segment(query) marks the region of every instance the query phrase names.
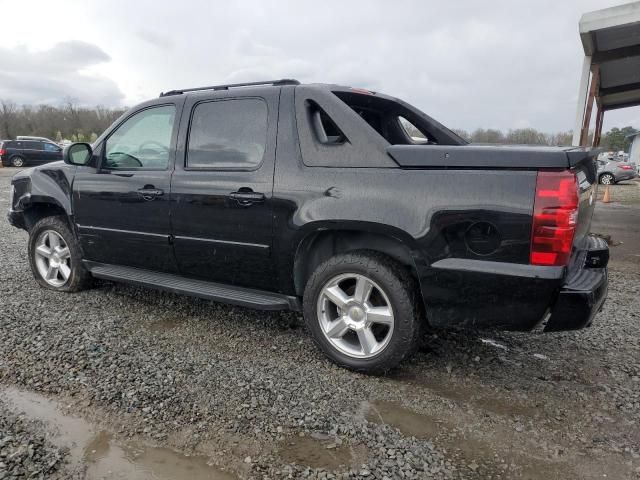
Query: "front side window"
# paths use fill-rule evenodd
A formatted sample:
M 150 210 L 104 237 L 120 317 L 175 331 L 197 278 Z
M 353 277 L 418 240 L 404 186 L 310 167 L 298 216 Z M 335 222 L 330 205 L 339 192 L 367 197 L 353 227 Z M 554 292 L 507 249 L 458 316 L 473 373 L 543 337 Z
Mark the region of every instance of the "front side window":
M 49 143 L 44 143 L 44 150 L 46 151 L 53 152 L 57 152 L 61 150 L 59 146 Z
M 175 105 L 166 105 L 146 109 L 133 115 L 117 128 L 106 141 L 104 167 L 111 169 L 167 169 L 169 162 L 171 138 L 175 115 Z
M 254 169 L 261 163 L 266 147 L 267 121 L 267 106 L 263 100 L 255 98 L 246 98 L 204 102 L 197 105 L 193 111 L 189 135 L 186 167 L 191 168 L 242 169 Z

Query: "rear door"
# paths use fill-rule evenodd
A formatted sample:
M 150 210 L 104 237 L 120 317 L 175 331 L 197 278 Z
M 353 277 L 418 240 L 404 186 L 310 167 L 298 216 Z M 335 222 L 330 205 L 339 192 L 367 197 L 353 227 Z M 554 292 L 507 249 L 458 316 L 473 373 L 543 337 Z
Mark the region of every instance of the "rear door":
M 23 153 L 24 157 L 29 164 L 35 165 L 43 163 L 47 163 L 46 162 L 43 146 L 43 142 L 35 141 L 23 141 Z
M 272 251 L 272 196 L 276 141 L 279 88 L 270 87 L 259 89 L 239 89 L 192 96 L 186 100 L 171 190 L 171 213 L 174 248 L 180 272 L 184 275 L 223 283 L 268 290 L 276 289 Z
M 96 147 L 97 167 L 78 167 L 73 186 L 73 197 L 75 216 L 85 259 L 102 263 L 129 266 L 164 272 L 176 272 L 175 261 L 170 243 L 169 194 L 181 104 L 181 98 L 169 98 L 166 103 L 146 106 L 128 116 Z

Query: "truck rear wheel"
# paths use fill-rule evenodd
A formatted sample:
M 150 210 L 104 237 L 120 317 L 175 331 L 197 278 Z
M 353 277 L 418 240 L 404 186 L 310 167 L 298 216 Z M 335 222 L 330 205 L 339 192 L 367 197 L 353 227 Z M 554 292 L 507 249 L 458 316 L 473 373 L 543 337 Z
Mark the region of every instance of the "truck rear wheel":
M 70 230 L 65 220 L 58 216 L 50 216 L 39 220 L 29 232 L 28 252 L 31 269 L 37 282 L 44 288 L 66 292 L 75 292 L 83 289 L 91 284 L 91 276 L 82 264 L 82 257 L 79 243 Z
M 423 320 L 415 281 L 400 265 L 384 255 L 375 252 L 364 251 L 337 255 L 322 263 L 311 276 L 306 286 L 303 305 L 305 320 L 316 344 L 335 363 L 343 367 L 364 373 L 381 374 L 396 366 L 416 349 Z

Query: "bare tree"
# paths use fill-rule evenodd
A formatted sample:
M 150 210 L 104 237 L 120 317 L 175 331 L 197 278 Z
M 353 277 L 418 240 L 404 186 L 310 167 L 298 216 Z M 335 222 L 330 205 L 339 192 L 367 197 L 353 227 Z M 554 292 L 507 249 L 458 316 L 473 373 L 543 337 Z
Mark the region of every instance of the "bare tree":
M 0 137 L 3 138 L 10 139 L 14 137 L 13 128 L 16 121 L 17 107 L 15 103 L 11 101 L 5 100 L 0 100 Z
M 109 109 L 102 107 L 89 108 L 77 106 L 72 99 L 68 99 L 66 104 L 61 107 L 46 105 L 31 106 L 27 105 L 19 107 L 13 102 L 0 100 L 0 139 L 11 139 L 18 135 L 29 135 L 45 137 L 59 141 L 75 138 L 88 139 L 97 138 L 111 123 L 124 112 L 120 109 Z

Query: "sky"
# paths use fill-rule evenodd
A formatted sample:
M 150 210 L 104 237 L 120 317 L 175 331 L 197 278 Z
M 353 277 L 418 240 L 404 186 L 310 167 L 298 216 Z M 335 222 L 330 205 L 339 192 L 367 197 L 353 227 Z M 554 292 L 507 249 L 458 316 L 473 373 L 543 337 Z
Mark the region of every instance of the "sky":
M 60 104 L 69 99 L 84 106 L 130 107 L 165 90 L 223 83 L 292 77 L 304 82 L 330 82 L 372 89 L 405 99 L 449 127 L 470 130 L 481 128 L 509 129 L 531 127 L 548 133 L 573 129 L 583 52 L 578 33 L 578 22 L 582 13 L 624 3 L 624 0 L 490 0 L 418 1 L 404 0 L 335 1 L 331 0 L 234 0 L 128 1 L 0 0 L 2 27 L 0 35 L 0 98 L 22 104 Z M 640 129 L 640 108 L 606 112 L 604 129 L 629 125 Z

